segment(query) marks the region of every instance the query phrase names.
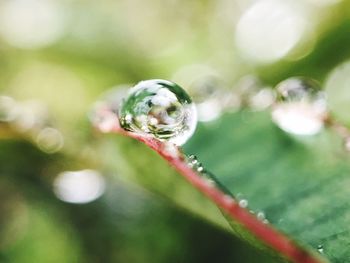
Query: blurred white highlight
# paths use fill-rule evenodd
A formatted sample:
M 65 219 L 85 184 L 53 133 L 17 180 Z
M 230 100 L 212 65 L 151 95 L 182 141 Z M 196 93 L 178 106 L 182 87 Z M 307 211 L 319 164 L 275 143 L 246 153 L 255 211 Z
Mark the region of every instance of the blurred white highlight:
M 63 172 L 58 175 L 54 181 L 54 191 L 57 197 L 61 200 L 69 203 L 73 203 L 80 204 L 92 202 L 98 198 L 104 193 L 105 189 L 105 181 L 102 175 L 98 171 L 92 170 L 88 170 L 74 171 L 69 171 Z
M 286 132 L 297 135 L 314 135 L 321 131 L 324 125 L 324 108 L 309 103 L 299 102 L 294 103 L 280 104 L 275 106 L 272 112 L 272 119 L 280 128 Z
M 295 4 L 286 0 L 282 1 L 274 0 L 262 0 L 256 2 L 242 14 L 238 22 L 235 35 L 236 43 L 241 52 L 248 58 L 256 62 L 265 63 L 270 63 L 278 60 L 284 57 L 291 51 L 301 42 L 307 27 L 307 22 L 303 15 L 302 9 L 297 7 Z
M 9 1 L 3 1 L 0 6 L 0 32 L 2 37 L 11 45 L 20 48 L 41 48 L 53 43 L 62 35 L 64 28 L 64 17 L 63 11 L 56 1 L 52 0 L 11 0 Z

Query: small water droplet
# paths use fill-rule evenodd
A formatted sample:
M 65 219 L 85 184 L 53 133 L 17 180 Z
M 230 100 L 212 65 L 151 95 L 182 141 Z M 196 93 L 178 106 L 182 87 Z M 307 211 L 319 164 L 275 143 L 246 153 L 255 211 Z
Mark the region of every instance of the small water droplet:
M 189 88 L 188 91 L 196 105 L 198 117 L 198 120 L 202 122 L 207 122 L 212 121 L 216 119 L 221 115 L 223 108 L 222 97 L 224 97 L 222 90 L 224 85 L 221 79 L 219 74 L 213 68 L 208 65 L 198 64 L 194 64 L 182 68 L 174 74 L 173 79 Z
M 171 143 L 165 142 L 164 145 L 164 151 L 170 156 L 175 159 L 178 158 L 179 158 L 180 154 L 179 150 L 177 146 Z
M 327 113 L 326 101 L 325 94 L 321 91 L 320 87 L 316 81 L 304 78 L 290 78 L 277 85 L 278 101 L 273 107 L 272 118 L 276 125 L 286 132 L 298 135 L 312 135 L 316 134 L 322 130 Z
M 119 112 L 119 118 L 121 126 L 125 129 L 134 132 L 142 134 L 148 134 L 153 136 L 158 139 L 171 142 L 177 145 L 182 145 L 193 135 L 197 122 L 197 116 L 195 107 L 187 93 L 178 85 L 169 81 L 168 80 L 149 80 L 140 82 L 130 90 L 128 95 L 123 102 Z
M 240 207 L 244 208 L 248 207 L 248 200 L 244 199 L 241 199 L 238 204 L 239 204 Z
M 265 219 L 261 221 L 265 224 L 269 224 L 269 223 L 268 219 Z
M 275 101 L 275 94 L 273 90 L 269 88 L 264 88 L 260 90 L 250 98 L 249 104 L 251 109 L 255 111 L 262 111 L 266 109 L 272 105 Z
M 318 252 L 322 254 L 324 253 L 324 250 L 323 245 L 318 245 L 317 248 Z
M 197 172 L 201 173 L 201 172 L 205 171 L 204 170 L 203 166 L 199 166 L 197 169 Z
M 258 220 L 262 221 L 266 219 L 265 213 L 260 211 L 261 212 L 256 213 L 258 214 L 256 215 Z
M 198 163 L 198 160 L 196 156 L 194 155 L 190 155 L 188 156 L 189 162 L 189 163 L 192 167 L 193 165 Z
M 205 170 L 201 162 L 200 163 L 195 155 L 190 155 L 186 158 L 188 159 L 187 162 L 190 167 L 194 170 L 200 173 L 203 173 L 204 175 Z

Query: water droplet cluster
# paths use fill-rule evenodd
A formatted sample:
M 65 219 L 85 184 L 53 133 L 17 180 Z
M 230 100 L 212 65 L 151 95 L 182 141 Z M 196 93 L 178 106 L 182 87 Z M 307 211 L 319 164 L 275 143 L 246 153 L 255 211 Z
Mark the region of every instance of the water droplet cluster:
M 178 85 L 170 81 L 155 79 L 140 82 L 130 90 L 127 96 L 123 101 L 119 111 L 120 126 L 127 130 L 141 134 L 150 135 L 160 140 L 168 141 L 178 145 L 184 144 L 193 134 L 197 123 L 196 110 L 189 95 Z

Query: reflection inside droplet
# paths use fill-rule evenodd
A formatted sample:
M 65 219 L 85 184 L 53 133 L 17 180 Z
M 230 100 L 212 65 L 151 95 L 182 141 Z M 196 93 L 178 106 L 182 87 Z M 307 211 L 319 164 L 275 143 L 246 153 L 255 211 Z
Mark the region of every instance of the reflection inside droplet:
M 105 189 L 105 182 L 104 178 L 98 171 L 92 170 L 83 170 L 79 171 L 68 171 L 60 173 L 54 180 L 54 191 L 57 197 L 61 200 L 70 203 L 75 203 L 80 204 L 92 202 L 98 198 L 104 193 Z

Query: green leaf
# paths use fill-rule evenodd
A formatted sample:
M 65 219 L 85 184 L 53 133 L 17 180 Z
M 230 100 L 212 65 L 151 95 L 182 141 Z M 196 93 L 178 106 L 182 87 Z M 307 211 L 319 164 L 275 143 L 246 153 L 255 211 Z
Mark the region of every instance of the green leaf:
M 249 201 L 249 207 L 253 212 L 264 211 L 271 225 L 303 244 L 315 249 L 320 248 L 322 253 L 333 262 L 346 262 L 350 256 L 350 252 L 345 245 L 350 239 L 348 230 L 349 220 L 348 189 L 350 181 L 349 172 L 349 166 L 343 157 L 335 156 L 331 148 L 327 147 L 327 136 L 320 136 L 308 144 L 309 147 L 289 137 L 273 125 L 267 115 L 263 113 L 240 113 L 242 114 L 228 115 L 223 117 L 218 121 L 209 125 L 201 125 L 193 138 L 186 147 L 186 151 L 190 153 L 196 153 L 205 166 L 217 176 L 221 183 L 235 195 L 242 196 Z
M 333 262 L 346 262 L 350 255 L 346 245 L 350 238 L 347 228 L 350 222 L 348 199 L 348 189 L 350 181 L 350 168 L 346 161 L 346 155 L 339 155 L 330 145 L 334 142 L 327 133 L 313 138 L 307 139 L 303 142 L 290 137 L 275 127 L 266 113 L 254 113 L 243 112 L 224 116 L 214 122 L 200 125 L 192 139 L 187 143 L 184 149 L 187 154 L 196 154 L 205 168 L 213 173 L 223 186 L 236 196 L 249 201 L 249 209 L 255 213 L 264 212 L 271 226 L 284 233 L 307 249 L 327 258 Z M 118 137 L 119 152 L 118 156 L 131 163 L 131 170 L 120 172 L 131 179 L 137 181 L 150 190 L 155 191 L 208 220 L 228 230 L 228 225 L 224 223 L 222 213 L 206 198 L 172 170 L 152 152 L 136 141 Z M 235 234 L 266 250 L 269 250 L 245 228 L 228 217 Z

